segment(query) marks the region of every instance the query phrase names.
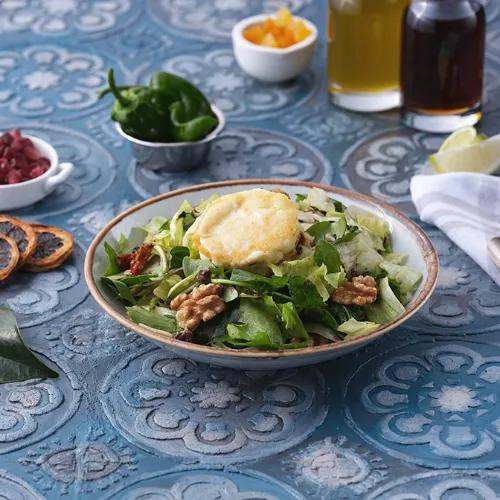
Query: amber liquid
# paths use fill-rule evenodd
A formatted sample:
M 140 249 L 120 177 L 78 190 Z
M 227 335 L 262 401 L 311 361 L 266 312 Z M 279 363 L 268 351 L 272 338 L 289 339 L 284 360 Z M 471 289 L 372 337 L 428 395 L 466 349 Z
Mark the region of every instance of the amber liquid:
M 445 19 L 436 19 L 426 16 L 425 12 L 409 9 L 403 29 L 402 62 L 401 78 L 403 95 L 403 106 L 410 111 L 432 115 L 458 114 L 473 108 L 480 103 L 482 94 L 485 34 L 485 16 L 483 7 L 477 2 L 462 2 L 466 4 L 463 13 L 465 17 L 456 18 L 461 12 L 448 13 Z M 453 4 L 444 0 L 441 5 Z M 461 1 L 456 1 L 455 8 Z
M 329 0 L 329 8 L 327 32 L 329 89 L 331 93 L 340 92 L 369 93 L 399 89 L 401 28 L 403 13 L 410 0 Z

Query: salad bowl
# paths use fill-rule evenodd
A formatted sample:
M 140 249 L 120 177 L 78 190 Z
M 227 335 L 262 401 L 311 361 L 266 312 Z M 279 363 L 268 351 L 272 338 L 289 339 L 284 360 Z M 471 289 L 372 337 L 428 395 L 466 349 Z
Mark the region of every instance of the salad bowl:
M 438 258 L 431 242 L 419 226 L 391 206 L 364 195 L 335 187 L 306 182 L 275 179 L 227 181 L 192 186 L 151 198 L 125 211 L 110 222 L 96 237 L 89 248 L 85 263 L 85 276 L 90 292 L 102 309 L 125 327 L 172 351 L 177 355 L 194 361 L 235 368 L 250 370 L 282 369 L 323 362 L 347 354 L 372 342 L 406 321 L 421 308 L 430 296 L 436 284 L 438 271 Z M 224 195 L 258 188 L 283 192 L 293 197 L 313 188 L 320 188 L 347 206 L 354 206 L 382 217 L 391 229 L 393 252 L 408 255 L 408 266 L 422 274 L 422 280 L 408 303 L 403 314 L 372 332 L 360 337 L 329 344 L 285 350 L 263 351 L 248 349 L 233 349 L 203 345 L 183 341 L 162 332 L 134 322 L 128 317 L 124 306 L 110 292 L 101 279 L 109 265 L 105 244 L 116 245 L 122 235 L 129 236 L 135 228 L 144 226 L 155 216 L 171 217 L 185 199 L 194 206 L 215 194 Z

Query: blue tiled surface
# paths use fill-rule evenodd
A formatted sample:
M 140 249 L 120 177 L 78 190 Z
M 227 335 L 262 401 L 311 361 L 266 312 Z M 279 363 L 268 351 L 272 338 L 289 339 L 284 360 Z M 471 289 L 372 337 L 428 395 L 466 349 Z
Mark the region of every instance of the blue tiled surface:
M 8 287 L 0 285 L 0 301 L 14 310 L 30 346 L 61 373 L 60 379 L 0 386 L 0 497 L 9 499 L 110 498 L 201 499 L 331 499 L 342 498 L 444 500 L 494 499 L 500 494 L 500 339 L 500 291 L 476 265 L 435 228 L 426 227 L 440 255 L 442 266 L 437 291 L 418 316 L 385 338 L 348 357 L 322 365 L 275 373 L 247 373 L 208 367 L 177 358 L 124 329 L 100 311 L 88 294 L 81 271 L 86 247 L 105 222 L 130 205 L 151 195 L 198 182 L 249 177 L 285 177 L 320 181 L 349 187 L 390 202 L 415 218 L 408 191 L 410 175 L 425 168 L 425 157 L 441 143 L 441 137 L 400 128 L 396 113 L 356 115 L 329 106 L 325 88 L 325 45 L 320 42 L 312 68 L 291 85 L 269 86 L 257 83 L 240 72 L 231 53 L 229 33 L 234 22 L 245 16 L 277 8 L 284 0 L 4 0 L 0 6 L 0 128 L 17 127 L 53 142 L 63 160 L 75 163 L 75 173 L 51 198 L 15 213 L 25 218 L 65 227 L 73 232 L 78 243 L 74 256 L 62 269 L 39 275 L 20 274 Z M 152 71 L 161 68 L 183 74 L 198 84 L 225 111 L 229 124 L 215 145 L 206 168 L 186 174 L 159 175 L 136 168 L 128 145 L 117 135 L 108 117 L 111 101 L 95 98 L 111 64 L 120 80 L 145 81 Z M 484 132 L 494 134 L 500 125 L 500 1 L 487 1 L 489 24 Z M 314 20 L 322 30 L 327 6 L 320 0 L 287 0 L 293 11 Z

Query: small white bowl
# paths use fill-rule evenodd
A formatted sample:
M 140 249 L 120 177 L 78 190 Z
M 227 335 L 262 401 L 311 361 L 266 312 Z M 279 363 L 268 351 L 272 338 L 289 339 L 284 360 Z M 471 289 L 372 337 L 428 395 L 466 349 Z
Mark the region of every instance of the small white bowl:
M 287 48 L 275 48 L 257 45 L 245 39 L 242 32 L 253 25 L 263 23 L 270 15 L 264 14 L 246 18 L 235 25 L 232 31 L 233 50 L 239 66 L 249 75 L 261 81 L 268 83 L 282 82 L 296 77 L 305 70 L 311 62 L 318 34 L 317 28 L 310 21 L 297 16 L 293 17 L 303 21 L 311 33 L 306 39 Z
M 52 192 L 56 187 L 67 179 L 73 170 L 74 167 L 72 163 L 59 163 L 57 152 L 50 144 L 39 138 L 26 135 L 25 137 L 30 139 L 38 151 L 49 160 L 50 165 L 47 171 L 40 176 L 33 179 L 15 184 L 5 184 L 0 185 L 0 210 L 12 210 L 21 208 L 35 203 L 42 199 Z

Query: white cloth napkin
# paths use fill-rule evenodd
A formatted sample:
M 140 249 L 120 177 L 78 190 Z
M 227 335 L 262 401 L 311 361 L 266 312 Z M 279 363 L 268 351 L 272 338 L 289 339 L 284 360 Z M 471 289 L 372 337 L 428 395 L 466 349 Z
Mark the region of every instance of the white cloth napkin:
M 491 237 L 500 236 L 500 177 L 482 174 L 470 173 L 450 173 L 435 175 L 420 175 L 414 176 L 411 182 L 411 195 L 421 220 L 438 227 L 458 246 L 474 260 L 496 283 L 500 288 L 500 271 L 488 255 L 487 243 Z

